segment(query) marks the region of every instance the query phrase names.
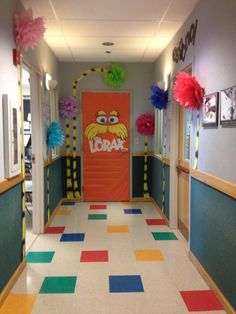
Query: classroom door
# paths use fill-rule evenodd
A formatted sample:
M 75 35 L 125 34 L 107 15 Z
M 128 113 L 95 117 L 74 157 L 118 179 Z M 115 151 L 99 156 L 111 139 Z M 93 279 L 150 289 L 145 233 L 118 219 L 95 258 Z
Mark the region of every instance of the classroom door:
M 82 125 L 83 135 L 83 193 L 84 201 L 124 201 L 130 199 L 130 93 L 126 92 L 82 92 L 82 113 L 83 121 Z

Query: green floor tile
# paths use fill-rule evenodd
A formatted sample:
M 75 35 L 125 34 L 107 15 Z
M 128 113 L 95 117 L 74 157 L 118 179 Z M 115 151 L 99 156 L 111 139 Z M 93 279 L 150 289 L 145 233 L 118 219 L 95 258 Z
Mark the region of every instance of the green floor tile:
M 178 240 L 178 239 L 174 233 L 172 232 L 153 232 L 152 234 L 155 240 Z
M 49 263 L 51 262 L 53 257 L 55 253 L 56 252 L 29 252 L 26 257 L 27 264 L 28 263 Z
M 77 277 L 75 276 L 70 276 L 68 277 L 45 277 L 45 278 L 39 292 L 41 294 L 60 293 L 74 293 Z
M 105 214 L 89 214 L 88 216 L 88 220 L 107 220 L 107 215 Z

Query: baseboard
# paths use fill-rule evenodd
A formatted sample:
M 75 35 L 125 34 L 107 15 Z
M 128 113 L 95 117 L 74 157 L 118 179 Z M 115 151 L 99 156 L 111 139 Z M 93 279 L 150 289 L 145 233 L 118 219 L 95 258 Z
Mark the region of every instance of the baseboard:
M 25 258 L 18 267 L 17 269 L 11 277 L 10 279 L 3 290 L 0 295 L 0 308 L 4 302 L 9 294 L 14 285 L 24 269 L 26 265 L 26 263 Z
M 154 198 L 151 197 L 150 200 L 152 201 L 156 208 L 158 212 L 161 216 L 168 224 L 169 226 L 169 220 L 168 219 L 162 211 L 156 202 Z
M 81 202 L 81 198 L 76 198 L 70 199 L 66 198 L 62 198 L 61 202 Z
M 189 257 L 192 262 L 202 277 L 209 287 L 213 292 L 216 296 L 218 298 L 227 314 L 235 314 L 236 312 L 233 308 L 229 302 L 225 297 L 214 281 L 204 268 L 199 261 L 191 251 L 189 253 Z
M 178 228 L 179 230 L 182 234 L 184 238 L 188 241 L 189 241 L 189 231 L 188 229 L 183 222 L 179 219 L 178 220 Z
M 52 214 L 47 222 L 44 227 L 44 231 L 45 233 L 46 229 L 51 223 L 55 216 L 56 212 L 56 210 L 60 207 L 63 200 L 62 198 L 58 203 Z
M 137 197 L 131 197 L 133 198 L 129 201 L 132 202 L 150 202 L 153 200 L 151 198 Z

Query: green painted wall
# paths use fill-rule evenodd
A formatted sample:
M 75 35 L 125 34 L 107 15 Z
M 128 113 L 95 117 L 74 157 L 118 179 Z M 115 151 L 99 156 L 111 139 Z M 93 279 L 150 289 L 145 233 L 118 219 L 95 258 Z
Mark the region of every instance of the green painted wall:
M 57 159 L 47 167 L 44 168 L 44 206 L 45 216 L 44 214 L 45 219 L 44 219 L 46 224 L 48 220 L 47 207 L 47 169 L 49 166 L 49 179 L 50 199 L 50 204 L 49 202 L 50 209 L 50 213 L 52 214 L 62 197 L 63 186 L 62 177 L 62 159 L 60 158 L 58 159 Z
M 1 292 L 21 262 L 21 243 L 22 235 L 21 216 L 21 192 L 22 194 L 21 184 L 20 184 L 1 194 L 0 195 L 0 256 L 0 292 Z
M 191 224 L 190 247 L 191 250 L 216 283 L 225 296 L 236 310 L 236 200 L 192 178 L 191 181 Z
M 162 209 L 162 197 L 163 191 L 162 193 L 163 187 L 163 165 L 162 161 L 157 158 L 151 156 L 152 164 L 151 180 L 152 184 L 151 191 L 151 195 L 156 202 L 160 209 L 161 207 Z M 168 220 L 169 218 L 169 185 L 170 171 L 170 167 L 167 165 L 165 165 L 165 179 L 166 183 L 165 198 L 165 206 L 164 213 Z

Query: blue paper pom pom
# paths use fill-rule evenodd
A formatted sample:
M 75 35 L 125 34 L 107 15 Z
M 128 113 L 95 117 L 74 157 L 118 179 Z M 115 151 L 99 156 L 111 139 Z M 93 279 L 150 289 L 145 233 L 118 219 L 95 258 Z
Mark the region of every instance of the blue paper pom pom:
M 49 148 L 53 148 L 56 146 L 61 146 L 64 142 L 64 140 L 65 138 L 60 126 L 57 122 L 53 121 L 50 125 L 47 131 L 47 144 Z
M 166 92 L 163 88 L 162 90 L 158 85 L 155 85 L 151 86 L 152 95 L 149 99 L 152 105 L 153 105 L 158 109 L 160 110 L 165 109 L 167 108 L 168 100 L 168 89 Z

